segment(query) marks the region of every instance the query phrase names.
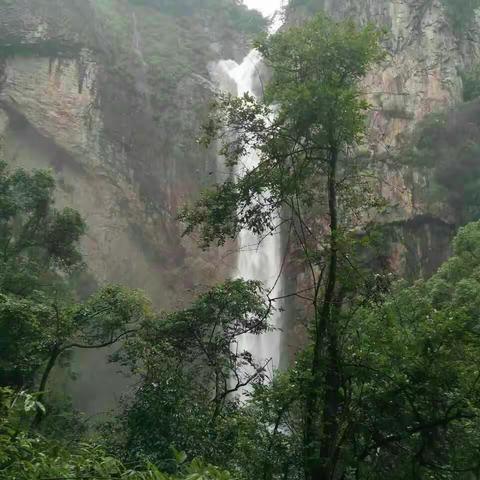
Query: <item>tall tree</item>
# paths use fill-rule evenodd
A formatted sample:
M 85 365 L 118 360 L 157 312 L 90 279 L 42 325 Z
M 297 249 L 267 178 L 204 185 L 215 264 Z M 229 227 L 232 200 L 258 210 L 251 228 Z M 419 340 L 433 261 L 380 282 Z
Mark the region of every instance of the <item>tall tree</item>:
M 35 171 L 30 173 L 20 168 L 11 173 L 5 163 L 0 161 L 0 291 L 26 297 L 35 291 L 44 291 L 56 283 L 61 282 L 62 276 L 82 266 L 82 259 L 78 246 L 78 242 L 85 232 L 86 226 L 79 213 L 69 207 L 60 211 L 55 208 L 54 201 L 55 181 L 48 171 Z
M 266 375 L 266 364 L 257 362 L 239 343 L 242 335 L 259 335 L 270 328 L 268 321 L 272 307 L 265 299 L 260 285 L 256 282 L 237 279 L 218 285 L 202 294 L 188 308 L 159 316 L 146 324 L 139 335 L 128 340 L 117 358 L 131 368 L 134 374 L 141 379 L 133 401 L 127 403 L 120 420 L 122 433 L 114 436 L 126 439 L 120 448 L 128 452 L 129 459 L 133 460 L 146 456 L 157 464 L 168 469 L 172 464 L 172 446 L 185 452 L 192 457 L 199 457 L 218 465 L 226 465 L 235 450 L 235 438 L 238 429 L 235 419 L 238 406 L 238 395 L 247 387 L 261 383 Z
M 78 244 L 86 229 L 85 223 L 77 211 L 67 208 L 60 211 L 54 207 L 55 182 L 49 171 L 35 171 L 30 173 L 20 168 L 11 173 L 4 162 L 0 165 L 0 385 L 7 385 L 17 388 L 38 388 L 40 402 L 44 401 L 50 375 L 59 358 L 75 349 L 94 349 L 109 346 L 134 333 L 140 325 L 153 315 L 149 302 L 141 292 L 118 286 L 108 286 L 101 289 L 80 304 L 69 282 L 72 274 L 84 268 Z M 45 411 L 39 408 L 34 422 L 39 423 Z
M 31 386 L 35 374 L 41 362 L 39 353 L 44 347 L 44 333 L 41 329 L 50 323 L 48 300 L 54 296 L 67 297 L 66 279 L 71 272 L 82 267 L 82 258 L 78 248 L 78 242 L 85 231 L 85 224 L 79 213 L 71 209 L 57 210 L 54 205 L 55 181 L 48 171 L 36 171 L 29 173 L 22 169 L 10 172 L 5 163 L 0 161 L 0 340 L 2 355 L 0 366 L 0 383 L 4 385 Z
M 220 139 L 221 151 L 230 167 L 239 165 L 244 155 L 252 148 L 259 152 L 259 164 L 238 178 L 232 178 L 205 193 L 197 204 L 181 212 L 181 219 L 187 224 L 186 233 L 199 229 L 205 247 L 214 241 L 222 243 L 245 227 L 264 236 L 282 227 L 287 231 L 290 239 L 300 247 L 305 269 L 309 272 L 310 280 L 300 296 L 310 303 L 312 344 L 309 378 L 304 407 L 304 466 L 307 479 L 324 480 L 335 478 L 340 459 L 343 439 L 341 421 L 346 405 L 342 395 L 340 319 L 342 308 L 366 286 L 353 261 L 352 229 L 360 223 L 360 211 L 375 206 L 378 200 L 372 193 L 366 162 L 353 153 L 364 137 L 368 106 L 359 89 L 359 81 L 383 54 L 379 44 L 381 33 L 372 27 L 358 28 L 353 21 L 335 22 L 320 14 L 302 27 L 289 29 L 262 39 L 256 45 L 273 75 L 260 102 L 247 94 L 240 98 L 221 94 L 205 129 L 205 144 Z

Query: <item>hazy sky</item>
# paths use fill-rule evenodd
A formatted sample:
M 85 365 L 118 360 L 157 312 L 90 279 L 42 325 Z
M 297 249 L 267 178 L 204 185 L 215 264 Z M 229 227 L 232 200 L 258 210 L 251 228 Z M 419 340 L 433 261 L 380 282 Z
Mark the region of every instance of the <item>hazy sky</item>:
M 282 0 L 244 0 L 244 2 L 249 8 L 253 8 L 258 10 L 262 12 L 266 16 L 270 16 L 276 11 L 280 9 L 282 5 Z

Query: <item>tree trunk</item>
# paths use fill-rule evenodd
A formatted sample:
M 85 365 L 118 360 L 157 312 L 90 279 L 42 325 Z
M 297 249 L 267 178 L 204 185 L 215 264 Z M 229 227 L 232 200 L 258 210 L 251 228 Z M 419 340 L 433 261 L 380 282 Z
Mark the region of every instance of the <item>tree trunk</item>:
M 338 222 L 336 181 L 338 153 L 336 149 L 332 149 L 329 162 L 328 183 L 328 199 L 330 222 L 330 234 L 329 257 L 324 297 L 321 305 L 314 305 L 316 327 L 315 332 L 314 353 L 311 370 L 312 384 L 307 395 L 304 442 L 305 462 L 305 471 L 307 480 L 332 480 L 335 472 L 338 450 L 337 446 L 339 395 L 338 346 L 337 330 L 335 310 L 335 298 L 337 283 L 338 257 Z
M 44 404 L 45 392 L 50 374 L 62 350 L 56 345 L 52 351 L 49 359 L 44 371 L 40 382 L 39 389 L 38 402 Z M 37 408 L 35 416 L 32 425 L 35 428 L 39 426 L 44 417 L 44 414 L 40 408 Z

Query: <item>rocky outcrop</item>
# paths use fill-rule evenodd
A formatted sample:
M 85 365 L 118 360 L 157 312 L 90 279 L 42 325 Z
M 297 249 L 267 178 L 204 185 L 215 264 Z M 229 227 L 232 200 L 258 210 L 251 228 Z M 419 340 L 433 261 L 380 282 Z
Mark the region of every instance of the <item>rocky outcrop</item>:
M 287 13 L 287 24 L 298 25 L 320 10 L 337 19 L 350 18 L 361 25 L 373 24 L 385 28 L 386 36 L 384 43 L 387 54 L 385 60 L 371 71 L 363 81 L 362 90 L 371 105 L 366 141 L 357 151 L 375 174 L 377 192 L 388 201 L 386 212 L 365 212 L 358 233 L 362 236 L 365 229 L 373 227 L 381 233 L 381 245 L 366 247 L 362 253 L 365 263 L 382 273 L 389 272 L 394 274 L 392 278 L 404 277 L 408 282 L 432 275 L 450 254 L 450 242 L 462 220 L 452 199 L 458 200 L 458 195 L 437 195 L 442 191 L 432 185 L 435 180 L 437 158 L 442 157 L 442 163 L 446 165 L 449 154 L 461 152 L 462 146 L 472 141 L 474 134 L 478 139 L 479 105 L 472 105 L 461 114 L 449 114 L 463 103 L 462 71 L 480 60 L 480 24 L 473 19 L 470 29 L 460 32 L 454 28 L 441 0 L 291 0 Z M 299 345 L 304 345 L 306 340 L 305 304 L 292 299 L 286 306 L 287 333 L 284 337 L 284 350 L 292 359 Z M 288 292 L 301 291 L 309 286 L 308 278 L 301 266 L 292 261 L 288 266 L 285 280 Z M 422 142 L 425 121 L 438 112 L 445 112 L 442 121 L 432 118 L 442 129 L 430 125 L 436 134 L 428 133 L 437 146 L 429 152 L 428 163 L 420 158 L 424 153 L 419 147 Z M 456 170 L 447 165 L 443 172 Z M 472 162 L 473 153 L 463 163 Z M 436 189 L 436 196 L 428 194 Z M 446 122 L 445 117 L 453 117 Z
M 196 146 L 195 137 L 212 93 L 207 64 L 226 55 L 240 56 L 247 48 L 245 37 L 232 26 L 202 12 L 190 12 L 190 17 L 167 14 L 147 2 L 63 0 L 1 0 L 0 5 L 0 102 L 2 154 L 12 166 L 49 167 L 55 171 L 59 186 L 58 203 L 73 206 L 83 214 L 89 226 L 83 249 L 89 266 L 100 282 L 121 282 L 146 290 L 158 306 L 167 307 L 183 296 L 181 289 L 194 287 L 203 278 L 215 276 L 211 258 L 202 257 L 190 244 L 182 243 L 175 219 L 178 206 L 193 196 L 209 179 L 216 160 Z
M 57 205 L 75 207 L 85 218 L 89 229 L 81 248 L 96 283 L 116 282 L 145 290 L 159 308 L 172 308 L 188 300 L 192 290 L 221 279 L 229 269 L 218 255 L 200 253 L 192 241 L 181 239 L 181 229 L 176 220 L 177 209 L 211 181 L 216 162 L 214 152 L 206 152 L 196 145 L 195 140 L 214 88 L 209 77 L 208 64 L 225 56 L 240 58 L 248 49 L 247 35 L 226 17 L 204 7 L 182 13 L 181 0 L 173 3 L 174 11 L 165 12 L 159 6 L 169 2 L 116 0 L 0 0 L 0 156 L 13 167 L 51 168 L 57 177 Z M 107 366 L 103 353 L 100 359 L 91 355 L 83 356 L 75 363 L 81 377 L 74 387 L 77 393 L 84 392 L 80 406 L 87 411 L 99 411 L 108 406 L 120 381 Z M 95 385 L 98 393 L 96 399 L 89 398 L 90 385 Z M 218 0 L 231 8 L 236 8 L 232 0 Z
M 463 91 L 461 71 L 480 60 L 480 24 L 474 19 L 462 32 L 453 27 L 442 0 L 298 0 L 298 7 L 289 9 L 289 22 L 293 24 L 300 23 L 312 13 L 322 9 L 335 18 L 351 18 L 363 25 L 370 23 L 386 29 L 385 45 L 388 57 L 370 73 L 363 82 L 363 90 L 372 107 L 369 123 L 369 131 L 366 144 L 362 147 L 371 158 L 379 172 L 380 184 L 378 189 L 391 206 L 387 214 L 382 216 L 382 220 L 398 233 L 399 244 L 395 242 L 391 254 L 391 267 L 398 271 L 428 274 L 448 256 L 448 240 L 458 223 L 455 213 L 447 202 L 433 204 L 423 193 L 431 180 L 430 173 L 421 168 L 417 169 L 403 165 L 400 152 L 410 141 L 419 124 L 432 113 L 444 111 L 461 104 Z M 414 249 L 411 225 L 422 225 L 419 242 Z M 401 244 L 407 237 L 410 247 Z M 430 224 L 432 231 L 428 232 Z

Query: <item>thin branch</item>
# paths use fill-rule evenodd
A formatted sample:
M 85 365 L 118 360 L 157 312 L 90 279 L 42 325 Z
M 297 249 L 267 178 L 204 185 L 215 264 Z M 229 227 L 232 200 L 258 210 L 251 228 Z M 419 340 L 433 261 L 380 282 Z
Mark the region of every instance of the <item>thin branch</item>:
M 140 331 L 140 327 L 135 329 L 131 329 L 124 332 L 116 337 L 109 340 L 103 343 L 94 345 L 74 343 L 67 344 L 61 348 L 61 353 L 72 348 L 87 349 L 98 349 L 107 347 L 112 345 L 116 343 L 123 338 L 133 333 Z

